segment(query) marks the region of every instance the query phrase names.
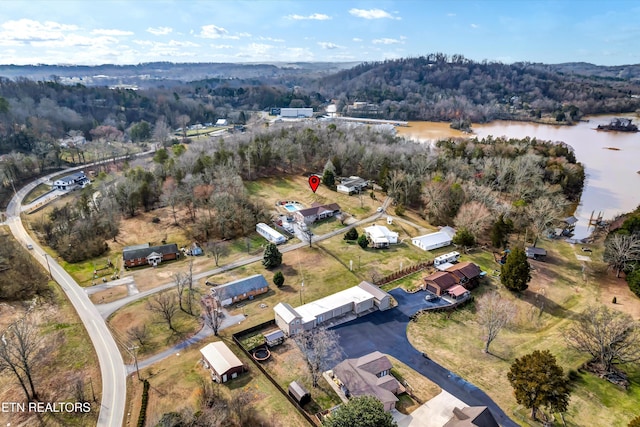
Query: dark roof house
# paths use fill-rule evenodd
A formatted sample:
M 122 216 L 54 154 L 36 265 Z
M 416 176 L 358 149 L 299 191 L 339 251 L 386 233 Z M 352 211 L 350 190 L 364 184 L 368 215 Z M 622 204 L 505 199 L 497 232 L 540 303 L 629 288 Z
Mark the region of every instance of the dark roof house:
M 457 276 L 450 272 L 444 271 L 439 271 L 424 278 L 425 285 L 425 289 L 438 295 L 441 295 L 450 288 L 458 284 L 459 280 Z
M 476 406 L 474 407 L 466 407 L 462 409 L 454 408 L 453 413 L 453 417 L 442 427 L 499 427 L 499 425 L 489 410 L 486 406 Z
M 393 409 L 398 399 L 395 395 L 405 391 L 403 386 L 390 373 L 392 365 L 388 358 L 378 350 L 356 359 L 346 359 L 335 367 L 333 371 L 336 376 L 344 385 L 351 396 L 360 396 L 369 395 L 375 397 L 383 404 L 385 411 L 389 411 Z
M 215 287 L 210 291 L 219 298 L 223 306 L 226 306 L 239 301 L 247 299 L 251 299 L 256 295 L 268 292 L 268 284 L 264 276 L 258 274 L 245 278 L 241 279 L 218 286 Z
M 151 246 L 148 244 L 137 245 L 123 248 L 123 259 L 125 267 L 131 267 L 148 264 L 155 265 L 160 262 L 170 260 L 177 259 L 179 256 L 179 251 L 176 243 L 173 243 L 156 246 Z
M 455 264 L 447 269 L 446 271 L 452 273 L 458 277 L 460 282 L 463 283 L 476 279 L 480 276 L 481 270 L 479 266 L 469 261 L 466 261 Z

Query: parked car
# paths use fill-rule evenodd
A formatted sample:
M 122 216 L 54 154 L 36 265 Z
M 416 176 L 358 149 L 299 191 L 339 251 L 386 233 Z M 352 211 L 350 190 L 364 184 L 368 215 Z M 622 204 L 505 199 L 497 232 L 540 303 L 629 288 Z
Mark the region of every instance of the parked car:
M 440 296 L 430 293 L 426 295 L 425 298 L 426 301 L 434 301 L 438 299 L 439 297 Z
M 26 244 L 27 249 L 31 250 L 33 249 L 33 245 L 28 243 L 29 244 Z

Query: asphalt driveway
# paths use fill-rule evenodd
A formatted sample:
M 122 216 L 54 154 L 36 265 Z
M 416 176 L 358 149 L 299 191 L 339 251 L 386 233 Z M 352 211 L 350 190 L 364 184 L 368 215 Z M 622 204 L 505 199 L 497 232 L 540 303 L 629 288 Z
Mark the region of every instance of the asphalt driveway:
M 339 336 L 339 343 L 346 358 L 355 358 L 376 350 L 391 355 L 431 380 L 443 389 L 470 406 L 487 406 L 501 426 L 512 427 L 519 427 L 516 423 L 511 420 L 483 391 L 450 371 L 425 357 L 408 342 L 406 331 L 411 316 L 421 309 L 431 305 L 441 304 L 440 300 L 433 302 L 426 302 L 424 298 L 427 294 L 424 290 L 413 294 L 406 293 L 403 289 L 397 288 L 389 292 L 399 304 L 396 308 L 382 312 L 378 311 L 368 315 L 332 328 Z

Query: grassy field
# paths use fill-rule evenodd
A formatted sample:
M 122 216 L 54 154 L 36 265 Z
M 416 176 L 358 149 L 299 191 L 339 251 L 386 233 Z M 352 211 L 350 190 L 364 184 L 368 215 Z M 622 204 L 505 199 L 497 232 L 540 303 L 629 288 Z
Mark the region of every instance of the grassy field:
M 472 303 L 450 315 L 442 313 L 433 313 L 420 316 L 417 322 L 409 324 L 408 333 L 409 339 L 417 349 L 428 352 L 433 359 L 486 391 L 506 412 L 525 425 L 529 425 L 528 410 L 517 405 L 506 375 L 515 358 L 536 350 L 550 349 L 566 372 L 570 369 L 576 370 L 589 358 L 568 348 L 564 336 L 574 316 L 599 299 L 599 275 L 586 267 L 584 273 L 582 263 L 576 259 L 575 247 L 562 242 L 544 242 L 540 244 L 548 250 L 547 262 L 530 262 L 534 268 L 528 290 L 517 296 L 502 289 L 497 277 L 488 276 L 482 286 L 473 293 L 477 296 L 495 289 L 518 306 L 517 319 L 510 328 L 503 330 L 491 347 L 491 354 L 482 353 L 484 332 L 475 319 L 475 308 Z M 626 426 L 629 420 L 637 414 L 637 403 L 640 397 L 640 370 L 629 368 L 631 387 L 626 391 L 586 373 L 580 373 L 575 385 L 566 418 L 568 426 Z M 496 266 L 490 253 L 480 252 L 465 257 L 483 266 L 483 270 L 491 272 Z
M 153 312 L 147 308 L 147 301 L 155 297 L 151 297 L 130 304 L 117 311 L 108 320 L 108 324 L 126 360 L 130 358 L 128 351 L 124 348 L 132 344 L 132 340 L 127 335 L 127 331 L 134 327 L 146 326 L 148 334 L 148 344 L 139 349 L 140 360 L 149 355 L 160 352 L 180 342 L 196 333 L 201 327 L 198 316 L 192 316 L 179 309 L 172 322 L 176 331 L 171 331 L 159 314 Z M 199 314 L 199 296 L 195 295 L 193 304 L 194 312 Z M 177 294 L 174 288 L 164 292 Z M 186 297 L 184 296 L 184 304 L 186 309 Z
M 52 186 L 45 184 L 39 184 L 39 185 L 35 187 L 32 191 L 27 194 L 23 200 L 23 204 L 28 204 L 32 202 L 38 198 L 39 197 L 51 191 Z
M 180 411 L 185 408 L 197 409 L 200 381 L 211 381 L 209 373 L 200 363 L 201 356 L 198 350 L 214 340 L 213 339 L 185 349 L 174 357 L 166 359 L 151 367 L 141 371 L 142 377 L 149 379 L 151 385 L 147 413 L 147 425 L 156 425 L 164 413 Z M 224 341 L 248 368 L 249 372 L 243 374 L 237 378 L 224 384 L 212 383 L 224 397 L 231 398 L 239 392 L 252 394 L 251 407 L 260 413 L 269 425 L 283 427 L 304 427 L 308 425 L 283 395 L 254 367 L 252 362 L 229 340 Z M 133 378 L 130 382 L 130 424 L 133 425 L 137 419 L 143 384 Z

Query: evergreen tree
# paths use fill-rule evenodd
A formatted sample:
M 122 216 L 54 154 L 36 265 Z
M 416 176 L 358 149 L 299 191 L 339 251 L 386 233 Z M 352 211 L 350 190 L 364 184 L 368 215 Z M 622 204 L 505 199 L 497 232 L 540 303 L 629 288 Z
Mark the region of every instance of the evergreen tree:
M 507 259 L 504 265 L 502 265 L 500 278 L 503 285 L 508 289 L 512 291 L 523 291 L 528 288 L 528 283 L 531 279 L 530 268 L 525 252 L 521 247 L 516 247 L 512 252 L 508 254 Z
M 366 396 L 355 397 L 347 403 L 341 405 L 337 411 L 323 421 L 323 427 L 393 427 L 397 425 L 390 413 L 384 411 L 382 403 L 374 397 L 366 395 Z
M 336 184 L 335 183 L 335 168 L 331 160 L 328 160 L 325 165 L 324 167 L 322 181 L 323 184 L 330 188 L 334 188 Z
M 513 231 L 513 222 L 510 220 L 504 221 L 504 215 L 500 215 L 498 219 L 493 225 L 491 229 L 490 235 L 492 246 L 499 248 L 505 248 L 508 241 L 509 234 Z
M 355 227 L 353 228 L 352 228 L 346 232 L 343 239 L 345 240 L 352 241 L 357 240 L 359 235 Z
M 546 406 L 554 413 L 566 411 L 568 405 L 570 392 L 568 379 L 564 376 L 563 369 L 557 365 L 555 357 L 547 350 L 541 351 L 537 350 L 514 361 L 507 376 L 513 388 L 517 402 L 531 409 L 531 418 L 536 419 L 538 408 Z
M 263 259 L 263 266 L 268 269 L 273 268 L 279 266 L 282 262 L 282 255 L 279 251 L 276 245 L 270 242 L 265 248 Z
M 279 289 L 282 285 L 283 286 L 285 279 L 283 273 L 280 271 L 279 271 L 275 273 L 273 278 L 273 282 Z
M 367 248 L 367 247 L 369 243 L 367 236 L 364 234 L 363 234 L 359 236 L 357 240 L 358 245 L 363 249 Z

